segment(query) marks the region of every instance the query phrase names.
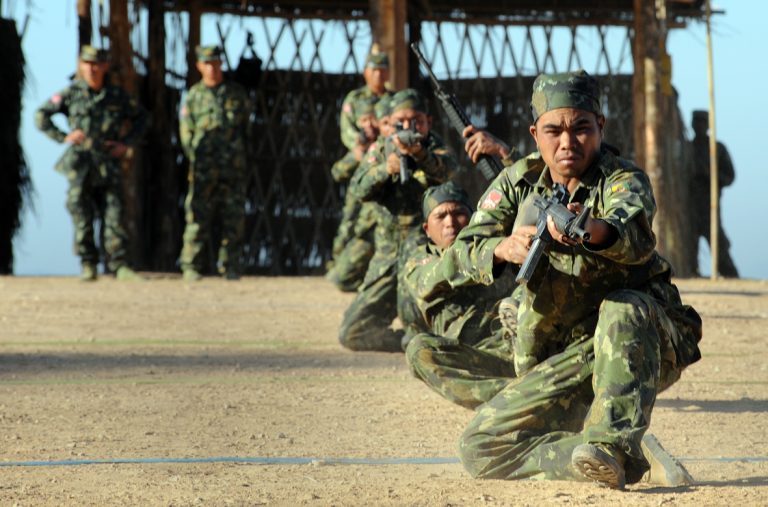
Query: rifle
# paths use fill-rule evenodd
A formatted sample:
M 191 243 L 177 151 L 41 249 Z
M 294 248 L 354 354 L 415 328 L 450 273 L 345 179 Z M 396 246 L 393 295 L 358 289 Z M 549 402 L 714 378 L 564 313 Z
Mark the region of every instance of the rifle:
M 422 141 L 423 136 L 416 130 L 414 125 L 411 125 L 409 129 L 404 129 L 402 122 L 395 123 L 395 132 L 392 136 L 396 136 L 405 146 L 411 146 Z M 410 178 L 410 172 L 409 163 L 410 157 L 400 152 L 395 146 L 390 138 L 387 142 L 388 154 L 395 150 L 398 155 L 400 163 L 400 180 L 401 184 L 407 183 Z
M 429 64 L 415 43 L 411 43 L 410 46 L 422 66 L 426 69 L 436 97 L 440 102 L 453 128 L 461 135 L 464 129 L 471 123 L 459 101 L 456 96 L 448 93 L 443 89 L 433 72 Z M 503 169 L 502 164 L 494 157 L 487 155 L 481 155 L 477 163 L 477 167 L 486 179 L 491 182 Z
M 591 236 L 583 227 L 591 212 L 590 207 L 586 207 L 580 215 L 573 214 L 566 206 L 570 195 L 564 185 L 558 183 L 553 186 L 553 194 L 548 200 L 538 195 L 533 195 L 533 205 L 539 209 L 537 221 L 537 231 L 534 237 L 533 242 L 528 254 L 517 275 L 516 282 L 522 284 L 528 284 L 545 249 L 553 240 L 547 228 L 547 216 L 552 216 L 557 230 L 573 240 L 589 241 Z

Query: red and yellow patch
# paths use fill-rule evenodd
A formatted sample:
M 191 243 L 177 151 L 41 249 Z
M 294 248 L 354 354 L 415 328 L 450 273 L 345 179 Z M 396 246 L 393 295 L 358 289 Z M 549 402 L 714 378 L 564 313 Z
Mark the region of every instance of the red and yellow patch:
M 345 113 L 351 113 L 352 111 L 352 107 L 350 103 L 344 103 L 342 107 L 342 111 Z
M 495 209 L 498 205 L 501 200 L 502 195 L 499 191 L 494 189 L 489 192 L 479 207 L 486 210 L 491 209 Z
M 611 186 L 611 192 L 614 193 L 628 191 L 632 190 L 631 189 L 630 184 L 627 182 L 620 182 L 622 183 L 617 183 Z

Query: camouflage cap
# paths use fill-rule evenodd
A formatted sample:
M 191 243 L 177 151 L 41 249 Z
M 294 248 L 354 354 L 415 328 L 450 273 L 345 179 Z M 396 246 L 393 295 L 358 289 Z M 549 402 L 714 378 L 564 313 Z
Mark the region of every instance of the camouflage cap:
M 423 201 L 423 214 L 425 221 L 436 207 L 445 202 L 451 201 L 460 203 L 467 207 L 471 213 L 472 209 L 467 193 L 456 182 L 449 181 L 440 185 L 430 187 L 424 192 Z
M 391 102 L 391 96 L 385 95 L 379 98 L 374 107 L 374 111 L 377 119 L 381 119 L 382 118 L 390 115 L 392 111 Z
M 101 49 L 96 48 L 90 45 L 83 45 L 80 50 L 79 59 L 84 62 L 89 62 L 104 63 L 108 62 L 109 58 L 109 54 L 107 50 Z
M 222 50 L 221 46 L 215 45 L 210 45 L 208 46 L 197 46 L 195 50 L 197 60 L 202 62 L 213 61 L 220 61 L 221 59 Z
M 422 95 L 416 90 L 412 88 L 407 88 L 396 93 L 392 96 L 390 105 L 391 109 L 391 113 L 404 109 L 413 109 L 424 113 L 428 113 L 428 106 L 426 101 Z
M 381 52 L 376 52 L 372 51 L 366 58 L 365 66 L 368 68 L 389 68 L 389 61 L 387 53 Z
M 592 112 L 598 115 L 602 114 L 600 104 L 600 91 L 597 80 L 582 70 L 572 72 L 553 74 L 540 74 L 534 82 L 531 103 L 531 108 L 534 124 L 541 115 L 552 110 L 562 108 L 573 108 Z
M 377 102 L 377 97 L 371 97 L 361 100 L 357 100 L 353 105 L 353 112 L 355 117 L 359 118 L 366 115 L 375 115 L 375 106 Z

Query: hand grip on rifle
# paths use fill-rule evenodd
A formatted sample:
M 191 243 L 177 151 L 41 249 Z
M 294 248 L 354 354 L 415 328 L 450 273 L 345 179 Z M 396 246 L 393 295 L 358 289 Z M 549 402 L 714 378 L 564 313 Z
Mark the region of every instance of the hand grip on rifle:
M 471 123 L 455 95 L 449 94 L 443 89 L 433 72 L 429 64 L 424 56 L 421 52 L 416 43 L 411 43 L 410 47 L 418 59 L 420 63 L 426 70 L 433 87 L 436 98 L 439 100 L 453 128 L 461 135 L 464 129 Z M 494 157 L 487 155 L 481 155 L 477 163 L 477 167 L 488 181 L 492 181 L 503 169 L 502 164 Z
M 528 254 L 521 267 L 516 278 L 516 282 L 526 285 L 532 277 L 538 263 L 547 246 L 551 243 L 553 239 L 547 227 L 547 216 L 551 216 L 557 230 L 572 240 L 588 242 L 591 238 L 590 233 L 583 228 L 591 212 L 590 206 L 585 208 L 578 216 L 566 208 L 569 198 L 569 193 L 562 184 L 554 184 L 553 195 L 548 199 L 537 195 L 533 197 L 533 205 L 539 209 L 537 223 L 537 231 L 533 238 L 533 242 Z

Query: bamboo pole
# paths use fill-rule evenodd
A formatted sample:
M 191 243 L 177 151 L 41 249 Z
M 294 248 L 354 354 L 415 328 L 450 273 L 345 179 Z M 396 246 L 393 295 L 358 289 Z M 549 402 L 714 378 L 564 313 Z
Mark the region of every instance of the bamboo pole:
M 711 0 L 706 0 L 706 9 L 707 67 L 709 94 L 709 141 L 710 163 L 710 242 L 711 264 L 711 279 L 716 280 L 718 276 L 719 254 L 719 191 L 716 126 L 713 64 L 713 55 L 711 31 Z

